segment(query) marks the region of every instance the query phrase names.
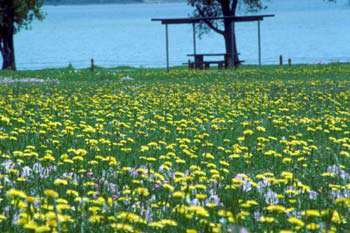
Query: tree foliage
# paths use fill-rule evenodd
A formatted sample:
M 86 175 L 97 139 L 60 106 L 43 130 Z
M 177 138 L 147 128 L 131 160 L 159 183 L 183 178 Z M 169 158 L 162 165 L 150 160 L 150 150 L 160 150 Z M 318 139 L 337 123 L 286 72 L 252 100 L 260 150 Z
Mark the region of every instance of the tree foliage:
M 188 4 L 194 7 L 193 17 L 212 17 L 233 16 L 237 16 L 237 9 L 245 9 L 248 11 L 255 11 L 260 10 L 266 8 L 262 0 L 188 0 Z M 213 21 L 206 20 L 202 24 L 198 24 L 199 31 L 201 35 L 211 30 L 220 34 L 224 35 L 225 31 L 223 27 L 224 25 L 223 21 Z
M 31 22 L 35 19 L 43 20 L 44 15 L 41 9 L 45 1 L 43 0 L 0 0 L 0 27 L 10 27 L 13 25 L 17 31 L 22 28 L 28 28 Z
M 45 2 L 46 4 L 55 5 L 67 4 L 72 5 L 72 4 L 76 5 L 83 4 L 111 4 L 116 3 L 120 4 L 133 3 L 143 3 L 143 0 L 46 0 Z
M 255 12 L 267 8 L 266 4 L 270 1 L 268 0 L 211 0 L 187 0 L 188 4 L 194 7 L 193 17 L 212 17 L 233 16 L 237 16 L 237 10 L 240 9 L 244 10 L 248 12 Z M 197 25 L 199 29 L 200 35 L 204 34 L 211 30 L 220 34 L 224 35 L 223 21 L 206 21 L 201 24 Z M 336 2 L 336 0 L 322 0 L 325 2 Z
M 237 15 L 237 8 L 242 7 L 246 8 L 249 10 L 258 10 L 264 8 L 263 4 L 263 0 L 188 0 L 188 4 L 194 7 L 194 17 L 198 17 L 205 18 L 202 23 L 196 25 L 199 29 L 199 36 L 211 30 L 222 35 L 225 39 L 226 57 L 226 65 L 229 67 L 238 67 L 241 62 L 239 59 L 238 52 L 235 30 L 235 26 L 234 22 L 230 19 L 218 20 L 211 20 L 206 18 L 211 17 L 233 17 Z
M 14 45 L 14 34 L 22 28 L 28 28 L 33 20 L 36 19 L 42 20 L 45 17 L 41 9 L 44 3 L 44 0 L 0 0 L 0 49 L 3 60 L 3 64 L 2 68 L 16 70 L 15 58 Z
M 227 18 L 223 20 L 213 20 L 207 19 L 213 17 L 233 17 L 237 16 L 237 10 L 243 8 L 244 8 L 248 11 L 257 11 L 265 8 L 265 3 L 270 0 L 187 0 L 188 4 L 194 8 L 193 16 L 196 17 L 204 18 L 202 23 L 196 25 L 199 30 L 199 35 L 201 36 L 211 30 L 223 36 L 225 41 L 226 57 L 227 66 L 232 67 L 232 66 L 237 67 L 241 62 L 239 59 L 237 42 L 235 30 L 235 23 L 231 19 Z M 322 0 L 325 1 L 336 2 L 336 0 Z

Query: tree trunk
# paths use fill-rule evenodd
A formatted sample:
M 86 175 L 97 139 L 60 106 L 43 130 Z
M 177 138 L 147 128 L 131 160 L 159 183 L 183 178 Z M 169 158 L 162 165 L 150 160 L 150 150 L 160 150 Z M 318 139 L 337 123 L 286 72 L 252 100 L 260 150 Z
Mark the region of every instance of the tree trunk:
M 8 69 L 9 70 L 16 70 L 15 56 L 14 43 L 14 26 L 12 25 L 7 26 L 9 27 L 3 27 L 1 30 L 0 41 L 1 47 L 0 45 L 3 62 L 2 69 L 4 70 Z
M 225 42 L 226 54 L 228 55 L 227 60 L 227 66 L 230 67 L 236 67 L 236 68 L 240 65 L 238 52 L 237 47 L 236 37 L 235 28 L 235 23 L 233 22 L 228 22 L 223 26 L 225 26 L 225 30 L 224 35 Z

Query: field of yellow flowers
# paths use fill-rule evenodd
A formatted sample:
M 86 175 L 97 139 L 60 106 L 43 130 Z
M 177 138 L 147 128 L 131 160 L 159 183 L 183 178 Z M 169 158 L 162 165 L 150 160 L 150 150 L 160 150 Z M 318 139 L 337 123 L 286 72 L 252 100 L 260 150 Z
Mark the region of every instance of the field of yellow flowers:
M 237 71 L 214 71 L 194 72 L 178 69 L 167 73 L 157 70 L 98 70 L 94 74 L 83 70 L 51 70 L 36 72 L 0 73 L 0 232 L 166 232 L 202 233 L 213 232 L 350 232 L 350 65 L 326 65 L 322 66 L 303 66 L 292 68 L 243 68 Z

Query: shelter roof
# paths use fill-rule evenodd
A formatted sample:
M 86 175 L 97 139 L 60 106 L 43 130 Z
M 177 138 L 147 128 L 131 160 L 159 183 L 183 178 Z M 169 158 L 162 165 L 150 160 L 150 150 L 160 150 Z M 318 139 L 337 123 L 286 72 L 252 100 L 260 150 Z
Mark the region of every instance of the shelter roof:
M 158 21 L 162 23 L 163 24 L 196 24 L 207 21 L 220 20 L 230 20 L 236 22 L 243 22 L 260 21 L 264 20 L 264 18 L 268 17 L 272 17 L 276 16 L 271 14 L 269 15 L 259 15 L 243 16 L 239 16 L 219 17 L 198 17 L 178 18 L 155 18 L 151 20 L 154 21 Z

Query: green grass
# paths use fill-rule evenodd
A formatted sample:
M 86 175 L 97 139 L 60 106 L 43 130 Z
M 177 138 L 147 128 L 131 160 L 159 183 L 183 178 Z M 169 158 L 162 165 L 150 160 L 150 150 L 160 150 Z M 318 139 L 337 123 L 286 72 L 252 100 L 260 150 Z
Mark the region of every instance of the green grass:
M 35 78 L 60 82 L 0 84 L 0 232 L 234 232 L 242 227 L 254 232 L 348 232 L 350 221 L 350 64 L 333 64 L 328 65 L 303 65 L 288 67 L 265 66 L 261 67 L 246 66 L 236 70 L 225 70 L 190 71 L 185 68 L 175 68 L 168 73 L 161 69 L 136 69 L 125 67 L 110 69 L 98 68 L 94 73 L 88 70 L 58 69 L 35 71 L 1 72 L 0 77 L 9 77 L 14 79 Z M 134 81 L 121 81 L 126 76 L 132 77 Z

